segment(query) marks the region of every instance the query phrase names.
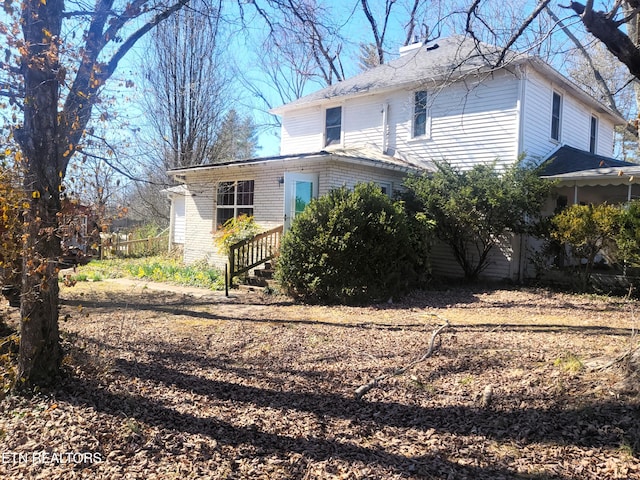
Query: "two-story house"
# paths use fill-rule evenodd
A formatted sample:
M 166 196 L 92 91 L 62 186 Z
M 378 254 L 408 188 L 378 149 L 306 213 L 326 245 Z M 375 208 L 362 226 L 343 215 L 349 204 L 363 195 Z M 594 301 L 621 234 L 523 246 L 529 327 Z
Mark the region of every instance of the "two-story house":
M 513 163 L 523 154 L 537 162 L 549 161 L 547 174 L 561 180 L 559 194 L 568 198 L 569 203 L 588 200 L 579 197 L 578 186 L 609 185 L 600 191 L 584 190 L 590 201 L 608 201 L 631 194 L 628 178 L 619 177 L 616 168 L 634 169 L 628 164 L 611 159 L 614 146 L 614 127 L 625 120 L 599 103 L 537 57 L 509 52 L 502 67 L 492 68 L 501 50 L 484 45 L 480 52 L 472 41 L 458 35 L 429 44 L 404 47 L 399 58 L 272 110 L 282 119 L 280 156 L 177 169 L 170 172 L 185 187 L 172 197 L 179 202 L 182 225 L 172 224 L 172 230 L 183 234 L 185 262 L 206 258 L 220 265 L 227 259 L 217 253 L 211 235 L 227 218 L 250 213 L 265 230 L 283 224 L 285 229 L 311 199 L 341 185 L 352 186 L 359 182 L 376 182 L 389 194 L 400 188 L 407 173 L 433 170 L 433 161 L 446 161 L 464 170 L 479 162 Z M 485 276 L 516 279 L 525 276 L 523 255 L 526 250 L 521 239 L 513 239 L 496 254 Z M 435 271 L 452 272 L 458 268 L 443 247 L 436 250 Z

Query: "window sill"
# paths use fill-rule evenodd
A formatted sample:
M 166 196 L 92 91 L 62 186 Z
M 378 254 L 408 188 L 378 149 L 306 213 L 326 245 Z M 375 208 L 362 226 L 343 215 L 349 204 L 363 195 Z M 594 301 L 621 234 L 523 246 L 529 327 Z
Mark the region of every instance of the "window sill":
M 430 135 L 422 135 L 424 136 L 413 137 L 413 136 L 408 139 L 408 143 L 416 143 L 428 141 L 433 139 L 432 138 Z

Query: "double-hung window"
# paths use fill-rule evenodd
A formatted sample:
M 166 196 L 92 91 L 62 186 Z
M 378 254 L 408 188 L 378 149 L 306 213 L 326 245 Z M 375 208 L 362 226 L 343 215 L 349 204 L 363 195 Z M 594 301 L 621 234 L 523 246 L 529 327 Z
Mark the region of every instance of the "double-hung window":
M 416 91 L 414 94 L 414 104 L 413 127 L 413 137 L 421 137 L 427 135 L 427 125 L 428 121 L 427 108 L 427 91 Z
M 558 92 L 553 92 L 552 103 L 551 133 L 551 138 L 556 141 L 560 141 L 561 135 L 561 127 L 562 105 L 562 97 Z
M 325 114 L 325 146 L 338 145 L 341 143 L 341 135 L 342 107 L 334 107 L 326 109 Z
M 216 217 L 216 224 L 218 227 L 224 224 L 228 220 L 244 214 L 249 216 L 253 215 L 254 205 L 254 180 L 243 180 L 239 181 L 226 181 L 218 183 L 217 194 Z
M 590 118 L 590 131 L 589 148 L 589 152 L 595 154 L 597 147 L 598 125 L 598 118 L 592 115 Z

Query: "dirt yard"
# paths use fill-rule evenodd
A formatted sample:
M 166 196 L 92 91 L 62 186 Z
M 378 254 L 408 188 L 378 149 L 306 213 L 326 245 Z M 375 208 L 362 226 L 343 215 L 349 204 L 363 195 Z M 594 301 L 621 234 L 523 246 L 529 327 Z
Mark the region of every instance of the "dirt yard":
M 61 327 L 69 353 L 64 363 L 71 374 L 57 390 L 29 399 L 8 397 L 0 401 L 0 478 L 21 479 L 472 479 L 640 479 L 640 398 L 636 389 L 640 379 L 628 379 L 630 364 L 625 360 L 606 366 L 639 343 L 632 333 L 640 327 L 636 303 L 618 299 L 557 294 L 542 290 L 456 290 L 426 292 L 399 303 L 362 308 L 305 306 L 254 294 L 238 294 L 230 300 L 219 294 L 194 295 L 194 290 L 167 292 L 129 282 L 99 282 L 64 288 Z M 356 388 L 421 356 L 426 350 L 433 330 L 446 319 L 452 324 L 439 335 L 435 354 L 404 374 L 389 379 L 358 400 L 353 397 Z

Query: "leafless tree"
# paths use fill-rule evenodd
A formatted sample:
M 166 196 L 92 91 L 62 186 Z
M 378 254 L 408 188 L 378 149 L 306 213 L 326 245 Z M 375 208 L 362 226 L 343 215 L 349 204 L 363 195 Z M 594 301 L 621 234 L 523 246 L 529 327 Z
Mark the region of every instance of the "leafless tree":
M 21 317 L 21 334 L 17 386 L 50 383 L 57 375 L 62 357 L 59 339 L 58 318 L 59 309 L 58 262 L 61 252 L 58 217 L 61 212 L 61 194 L 71 156 L 82 149 L 93 107 L 99 102 L 104 84 L 114 73 L 121 59 L 143 36 L 187 4 L 189 0 L 159 1 L 137 0 L 119 3 L 114 0 L 98 0 L 91 7 L 88 3 L 57 0 L 24 0 L 19 9 L 10 2 L 4 3 L 5 15 L 0 33 L 7 47 L 1 68 L 17 89 L 2 94 L 21 107 L 13 131 L 21 151 L 21 160 L 24 172 L 24 188 L 30 200 L 24 210 L 24 230 Z
M 163 169 L 192 166 L 210 162 L 210 151 L 224 116 L 231 102 L 231 83 L 222 53 L 221 40 L 221 23 L 220 19 L 222 0 L 212 6 L 205 0 L 192 0 L 190 5 L 156 28 L 151 37 L 150 55 L 144 69 L 146 91 L 144 106 L 155 135 L 156 154 L 161 158 Z
M 327 86 L 344 79 L 345 75 L 341 57 L 343 46 L 345 41 L 340 32 L 341 23 L 336 19 L 332 9 L 316 0 L 256 0 L 250 2 L 260 18 L 264 21 L 268 29 L 267 42 L 278 47 L 287 47 L 284 40 L 300 46 L 304 46 L 304 53 L 314 60 L 315 66 L 314 73 L 322 77 Z M 243 16 L 248 13 L 243 9 Z

